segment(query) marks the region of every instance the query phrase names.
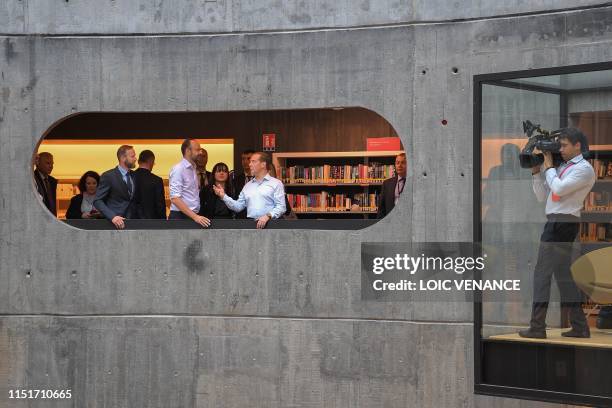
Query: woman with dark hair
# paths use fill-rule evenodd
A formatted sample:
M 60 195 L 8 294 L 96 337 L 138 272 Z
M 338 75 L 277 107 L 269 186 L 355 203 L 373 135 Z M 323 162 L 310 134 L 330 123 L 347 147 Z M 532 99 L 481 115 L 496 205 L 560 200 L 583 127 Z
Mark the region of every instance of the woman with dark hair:
M 227 165 L 221 162 L 216 164 L 212 169 L 212 183 L 200 189 L 200 200 L 201 204 L 200 215 L 204 216 L 210 219 L 215 218 L 222 218 L 231 219 L 235 217 L 235 214 L 226 205 L 214 192 L 212 188 L 213 185 L 223 188 L 228 195 L 233 198 L 237 198 L 234 187 L 229 176 L 229 170 Z
M 78 185 L 80 193 L 72 198 L 66 214 L 66 219 L 85 219 L 100 218 L 101 216 L 100 212 L 92 205 L 95 198 L 96 192 L 100 178 L 99 174 L 94 171 L 88 171 L 80 177 Z

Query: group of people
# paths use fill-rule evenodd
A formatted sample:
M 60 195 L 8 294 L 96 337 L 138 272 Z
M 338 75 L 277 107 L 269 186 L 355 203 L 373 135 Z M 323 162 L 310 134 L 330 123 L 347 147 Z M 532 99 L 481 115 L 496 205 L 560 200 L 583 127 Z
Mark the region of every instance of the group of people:
M 255 220 L 257 228 L 264 228 L 270 220 L 289 215 L 291 210 L 289 206 L 282 182 L 271 175 L 274 169 L 269 153 L 245 150 L 241 156 L 243 170 L 240 174 L 230 173 L 228 166 L 221 162 L 214 165 L 211 171 L 207 171 L 208 154 L 195 139 L 185 139 L 181 145 L 182 160 L 171 169 L 169 177 L 170 205 L 169 220 L 190 219 L 204 227 L 209 227 L 213 218 L 249 218 Z M 100 175 L 94 171 L 87 171 L 80 179 L 78 185 L 80 193 L 72 198 L 66 214 L 67 219 L 80 219 L 107 218 L 119 229 L 125 228 L 125 219 L 166 219 L 166 207 L 163 180 L 151 172 L 155 164 L 155 154 L 150 150 L 143 150 L 137 158 L 135 149 L 128 145 L 121 145 L 117 151 L 118 165 Z M 57 216 L 56 199 L 57 179 L 51 176 L 53 165 L 53 156 L 47 152 L 40 152 L 37 157 L 34 175 L 37 190 L 44 204 L 53 214 Z

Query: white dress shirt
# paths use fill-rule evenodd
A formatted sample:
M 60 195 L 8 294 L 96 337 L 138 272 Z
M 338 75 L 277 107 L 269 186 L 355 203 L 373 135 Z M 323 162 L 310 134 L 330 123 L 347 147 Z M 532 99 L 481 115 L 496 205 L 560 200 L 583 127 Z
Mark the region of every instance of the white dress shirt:
M 284 187 L 281 181 L 267 174 L 263 178 L 260 182 L 255 178 L 245 184 L 237 200 L 234 200 L 225 193 L 223 201 L 233 212 L 239 212 L 247 207 L 247 218 L 255 219 L 270 213 L 273 219 L 279 218 L 286 211 Z
M 196 168 L 187 160 L 184 158 L 170 170 L 169 179 L 170 198 L 181 198 L 186 205 L 193 211 L 197 213 L 200 209 L 199 184 Z M 171 211 L 181 211 L 172 203 L 170 207 Z
M 546 171 L 541 171 L 533 176 L 533 188 L 538 201 L 543 202 L 546 198 L 546 206 L 545 211 L 547 215 L 552 214 L 568 214 L 579 217 L 585 199 L 596 181 L 596 175 L 590 163 L 580 154 L 569 161 L 556 168 L 550 168 Z M 559 201 L 553 201 L 552 197 L 553 193 L 560 197 Z

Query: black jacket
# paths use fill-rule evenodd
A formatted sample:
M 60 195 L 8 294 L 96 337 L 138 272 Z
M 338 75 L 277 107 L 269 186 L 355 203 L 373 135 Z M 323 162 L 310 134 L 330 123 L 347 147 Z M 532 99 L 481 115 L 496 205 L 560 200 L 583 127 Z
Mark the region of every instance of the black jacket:
M 83 194 L 79 194 L 73 197 L 72 197 L 70 202 L 69 207 L 66 213 L 66 219 L 81 219 L 82 217 L 81 207 L 83 199 Z
M 384 181 L 381 189 L 381 193 L 378 199 L 378 207 L 377 218 L 382 218 L 386 216 L 394 207 L 395 203 L 395 190 L 397 183 L 398 179 L 397 175 Z M 407 180 L 404 178 L 404 188 Z
M 56 201 L 57 183 L 57 179 L 49 175 L 48 178 L 50 189 L 50 193 L 48 196 L 44 185 L 42 176 L 37 169 L 34 172 L 34 176 L 38 193 L 40 194 L 46 207 L 55 215 L 57 216 Z M 49 195 L 51 196 L 49 200 Z
M 200 209 L 199 214 L 211 219 L 218 218 L 235 218 L 235 213 L 229 209 L 217 195 L 213 192 L 212 186 L 204 187 L 200 192 Z M 227 194 L 231 197 L 234 198 L 231 194 Z M 220 207 L 222 211 L 218 211 Z
M 166 205 L 164 193 L 164 187 L 162 178 L 152 173 L 148 170 L 143 168 L 139 168 L 133 172 L 135 186 L 134 201 L 136 209 L 136 213 L 135 218 L 146 219 L 166 219 Z
M 121 174 L 118 166 L 103 173 L 98 186 L 94 203 L 94 207 L 104 214 L 105 217 L 110 220 L 117 215 L 127 218 L 135 218 L 134 192 L 137 187 L 135 180 L 133 182 L 134 184 L 132 198 L 128 192 L 128 187 Z M 133 177 L 133 172 L 129 172 L 131 173 Z

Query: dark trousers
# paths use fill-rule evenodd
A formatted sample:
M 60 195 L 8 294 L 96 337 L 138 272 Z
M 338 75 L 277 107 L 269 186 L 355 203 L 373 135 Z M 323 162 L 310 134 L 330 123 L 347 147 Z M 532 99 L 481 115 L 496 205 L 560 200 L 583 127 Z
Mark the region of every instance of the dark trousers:
M 550 296 L 551 280 L 553 275 L 560 291 L 561 314 L 569 314 L 569 320 L 572 327 L 579 331 L 588 331 L 588 325 L 581 306 L 583 298 L 571 276 L 570 268 L 573 242 L 579 232 L 579 218 L 566 215 L 549 215 L 541 236 L 537 262 L 534 272 L 534 295 L 530 327 L 535 330 L 544 330 L 546 326 L 545 322 Z
M 175 220 L 190 219 L 190 218 L 180 211 L 175 211 L 171 210 L 168 218 L 170 220 Z

